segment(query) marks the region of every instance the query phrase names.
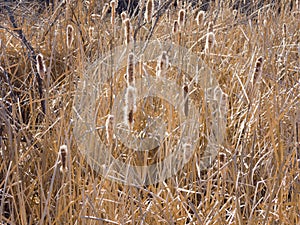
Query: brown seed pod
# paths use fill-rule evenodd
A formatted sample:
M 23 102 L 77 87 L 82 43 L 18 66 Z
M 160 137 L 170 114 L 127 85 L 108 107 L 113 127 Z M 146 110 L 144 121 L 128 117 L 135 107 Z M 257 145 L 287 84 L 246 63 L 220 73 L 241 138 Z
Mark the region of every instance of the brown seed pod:
M 177 20 L 175 20 L 173 24 L 172 34 L 173 32 L 173 34 L 177 34 L 179 30 L 179 25 Z
M 69 24 L 68 26 L 67 24 L 67 47 L 69 50 L 72 46 L 72 44 L 74 40 L 74 30 L 73 26 Z
M 36 57 L 37 65 L 37 70 L 39 75 L 41 79 L 44 79 L 45 77 L 46 71 L 46 67 L 43 59 L 43 55 L 42 54 L 38 54 Z
M 204 11 L 200 10 L 197 15 L 196 20 L 198 26 L 201 27 L 202 27 L 204 23 L 205 13 Z
M 67 160 L 68 150 L 67 145 L 61 145 L 60 148 L 60 153 L 59 151 L 61 164 L 60 171 L 64 173 L 65 172 L 68 170 L 67 165 Z
M 152 0 L 148 0 L 146 5 L 145 18 L 145 19 L 148 23 L 151 22 L 153 14 L 154 8 L 154 1 Z
M 164 76 L 169 66 L 169 61 L 168 56 L 166 51 L 163 51 L 161 56 L 159 58 L 157 62 L 156 71 L 156 75 L 157 77 L 161 77 Z
M 124 28 L 125 40 L 125 44 L 128 45 L 130 44 L 131 40 L 131 23 L 129 19 L 128 18 L 124 20 Z
M 127 61 L 127 72 L 126 77 L 127 85 L 130 86 L 134 87 L 135 85 L 135 70 L 134 59 L 134 55 L 133 53 L 129 53 Z
M 185 116 L 188 116 L 189 109 L 188 104 L 189 104 L 188 93 L 188 86 L 186 83 L 183 87 L 184 101 L 184 110 Z
M 254 72 L 253 77 L 253 84 L 255 84 L 261 76 L 263 63 L 263 58 L 261 55 L 256 61 Z
M 182 29 L 184 29 L 185 23 L 186 22 L 185 19 L 186 15 L 186 11 L 183 9 L 182 8 L 179 12 L 178 17 L 179 28 Z
M 108 144 L 112 144 L 114 137 L 114 117 L 113 115 L 109 115 L 106 121 L 105 128 L 106 126 L 106 137 Z
M 209 32 L 208 34 L 207 32 L 206 38 L 205 49 L 205 53 L 207 53 L 211 52 L 211 51 L 215 44 L 215 34 L 213 32 Z

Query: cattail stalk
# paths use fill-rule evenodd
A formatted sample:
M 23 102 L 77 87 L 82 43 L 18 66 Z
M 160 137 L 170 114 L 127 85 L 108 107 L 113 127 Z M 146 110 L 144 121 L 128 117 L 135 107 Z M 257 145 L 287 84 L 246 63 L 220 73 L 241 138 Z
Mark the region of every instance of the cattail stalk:
M 64 173 L 68 170 L 67 165 L 67 158 L 68 152 L 67 145 L 61 145 L 60 148 L 60 153 L 59 151 L 61 164 L 60 170 L 63 174 Z
M 36 57 L 37 65 L 37 70 L 39 75 L 41 79 L 44 79 L 45 77 L 46 71 L 46 67 L 43 59 L 43 55 L 42 54 L 38 54 Z
M 128 55 L 127 64 L 127 72 L 126 77 L 127 85 L 130 86 L 134 87 L 135 85 L 135 70 L 134 59 L 134 55 L 135 54 L 131 53 Z
M 154 8 L 154 1 L 152 0 L 148 0 L 146 5 L 145 18 L 145 19 L 148 23 L 151 22 L 153 14 Z
M 113 115 L 109 115 L 106 121 L 105 128 L 106 126 L 106 137 L 108 144 L 112 144 L 113 143 L 114 135 L 114 117 Z
M 74 40 L 74 30 L 73 26 L 69 24 L 68 26 L 67 24 L 67 47 L 69 50 L 72 46 L 72 44 Z

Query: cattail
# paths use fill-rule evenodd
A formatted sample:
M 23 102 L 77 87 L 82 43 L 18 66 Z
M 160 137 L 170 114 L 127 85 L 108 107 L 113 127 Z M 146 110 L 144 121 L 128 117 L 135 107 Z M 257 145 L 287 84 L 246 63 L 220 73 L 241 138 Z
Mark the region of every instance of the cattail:
M 134 55 L 133 53 L 129 53 L 127 61 L 127 72 L 126 77 L 127 85 L 130 86 L 134 87 L 135 85 L 135 70 L 134 59 Z
M 177 20 L 175 20 L 173 26 L 172 32 L 173 34 L 177 34 L 179 30 L 179 25 Z
M 208 32 L 213 32 L 213 22 L 209 22 L 208 25 L 208 26 L 207 32 L 210 33 Z
M 60 148 L 60 158 L 61 164 L 60 171 L 63 173 L 67 171 L 68 170 L 67 165 L 67 158 L 68 150 L 66 145 L 61 145 Z
M 122 12 L 121 15 L 122 22 L 124 23 L 124 22 L 128 17 L 127 13 L 126 12 Z
M 213 32 L 209 32 L 206 36 L 205 50 L 205 54 L 206 53 L 212 52 L 211 51 L 214 46 L 215 42 L 215 34 Z
M 89 27 L 89 30 L 88 31 L 90 40 L 94 40 L 95 38 L 95 31 L 94 27 Z
M 125 44 L 128 45 L 130 44 L 131 38 L 131 24 L 129 19 L 125 19 L 124 22 L 125 40 Z
M 152 0 L 148 0 L 146 5 L 145 20 L 149 23 L 151 20 L 153 15 L 154 7 L 154 1 Z
M 234 19 L 236 19 L 238 14 L 238 12 L 235 8 L 232 12 Z
M 102 10 L 102 15 L 101 19 L 103 19 L 106 15 L 108 11 L 110 6 L 109 3 L 105 3 Z
M 184 9 L 182 9 L 179 11 L 178 18 L 179 28 L 182 29 L 184 28 L 185 24 L 185 15 L 186 13 Z
M 116 2 L 117 1 L 113 0 L 110 2 L 111 12 L 111 24 L 113 25 L 115 22 L 115 16 L 116 6 Z
M 161 56 L 159 58 L 157 62 L 156 72 L 156 76 L 159 77 L 160 77 L 164 76 L 169 66 L 169 61 L 168 56 L 166 51 L 163 51 Z
M 38 54 L 36 57 L 37 65 L 37 70 L 39 75 L 41 79 L 44 79 L 46 72 L 46 67 L 43 59 L 43 55 L 42 54 Z
M 74 30 L 73 26 L 69 24 L 67 27 L 67 48 L 70 49 L 74 40 Z
M 205 13 L 204 11 L 200 10 L 197 15 L 196 20 L 198 26 L 202 27 L 203 23 L 204 23 Z
M 114 117 L 113 115 L 109 115 L 106 121 L 105 128 L 106 126 L 106 137 L 108 144 L 112 144 L 112 142 L 114 138 Z
M 127 88 L 125 98 L 125 106 L 124 110 L 125 116 L 125 123 L 129 125 L 130 128 L 132 128 L 133 122 L 133 113 L 136 112 L 136 90 L 134 87 L 130 86 L 128 87 Z
M 184 111 L 186 118 L 188 115 L 189 108 L 188 105 L 189 101 L 188 96 L 188 86 L 186 83 L 183 87 L 184 103 Z
M 285 41 L 287 34 L 287 25 L 284 23 L 282 27 L 282 35 Z
M 253 76 L 253 84 L 255 84 L 258 80 L 261 75 L 262 71 L 263 62 L 263 58 L 261 55 L 257 60 L 255 66 L 255 68 Z

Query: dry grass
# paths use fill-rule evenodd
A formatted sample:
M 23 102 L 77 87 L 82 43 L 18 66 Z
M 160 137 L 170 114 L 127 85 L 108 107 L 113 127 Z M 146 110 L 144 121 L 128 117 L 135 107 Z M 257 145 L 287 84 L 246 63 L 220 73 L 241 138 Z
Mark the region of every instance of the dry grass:
M 78 150 L 72 131 L 72 108 L 76 86 L 89 65 L 111 49 L 125 43 L 124 30 L 120 16 L 116 13 L 113 25 L 108 11 L 103 16 L 101 7 L 109 1 L 66 1 L 71 3 L 56 3 L 52 9 L 39 9 L 38 4 L 21 4 L 10 7 L 11 11 L 7 10 L 8 3 L 0 3 L 1 10 L 0 36 L 1 40 L 0 71 L 1 88 L 0 109 L 0 220 L 3 224 L 300 224 L 300 81 L 300 26 L 299 11 L 294 4 L 292 9 L 279 4 L 272 7 L 266 3 L 260 11 L 254 9 L 248 14 L 235 11 L 225 2 L 220 8 L 217 3 L 207 12 L 203 23 L 198 26 L 196 19 L 199 10 L 186 9 L 185 26 L 176 33 L 172 33 L 174 21 L 178 18 L 178 10 L 169 5 L 167 12 L 154 10 L 152 20 L 144 24 L 144 12 L 140 11 L 131 20 L 134 41 L 143 41 L 149 38 L 154 40 L 175 42 L 189 49 L 201 57 L 214 73 L 222 89 L 228 96 L 228 109 L 225 140 L 220 147 L 218 156 L 211 168 L 202 171 L 198 168 L 202 150 L 206 144 L 204 127 L 208 126 L 206 114 L 201 114 L 201 136 L 199 146 L 190 162 L 174 176 L 159 184 L 140 187 L 127 186 L 105 179 L 90 167 Z M 100 99 L 103 103 L 99 117 L 99 126 L 104 125 L 111 108 L 111 91 L 126 85 L 125 79 L 114 86 L 107 84 L 107 97 Z M 156 113 L 169 123 L 169 129 L 174 129 L 178 124 L 177 114 L 172 107 L 166 106 L 165 114 Z M 43 55 L 47 69 L 43 79 L 38 75 L 35 62 L 38 53 Z M 125 160 L 140 157 L 122 146 L 113 148 L 116 156 L 122 154 Z M 68 145 L 65 166 L 67 171 L 60 173 L 60 145 Z M 196 92 L 190 97 L 199 108 L 203 107 L 203 93 L 196 84 Z M 215 34 L 215 44 L 209 49 L 205 49 L 207 29 Z M 146 103 L 146 109 L 166 103 L 154 98 Z M 255 65 L 260 55 L 263 59 L 261 75 Z M 72 25 L 72 36 L 67 44 L 67 25 Z M 142 120 L 143 113 L 137 110 L 135 121 Z M 150 73 L 155 74 L 155 65 L 148 64 Z M 178 73 L 174 70 L 168 77 L 176 79 Z M 155 152 L 149 156 L 152 161 L 158 160 Z M 14 28 L 9 14 L 16 19 Z M 100 135 L 104 140 L 106 135 L 104 130 Z M 24 35 L 25 39 L 21 40 L 19 35 Z M 284 7 L 278 12 L 278 6 Z M 135 130 L 141 129 L 136 125 Z M 168 144 L 173 144 L 171 139 Z

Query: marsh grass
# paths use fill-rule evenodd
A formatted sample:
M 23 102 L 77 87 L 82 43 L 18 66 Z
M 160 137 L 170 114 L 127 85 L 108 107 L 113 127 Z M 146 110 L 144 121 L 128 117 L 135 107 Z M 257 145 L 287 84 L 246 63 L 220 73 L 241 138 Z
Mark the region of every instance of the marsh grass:
M 271 6 L 265 2 L 261 9 L 253 9 L 251 13 L 234 10 L 224 3 L 221 9 L 217 3 L 206 12 L 204 20 L 195 20 L 199 10 L 185 9 L 184 28 L 180 20 L 174 31 L 173 22 L 178 19 L 179 10 L 170 5 L 168 13 L 158 13 L 159 7 L 152 12 L 152 24 L 144 22 L 144 13 L 142 9 L 130 19 L 123 13 L 123 21 L 117 13 L 111 17 L 108 1 L 69 1 L 65 4 L 56 1 L 52 8 L 42 8 L 37 3 L 12 5 L 1 2 L 0 29 L 1 50 L 0 61 L 1 65 L 0 134 L 0 222 L 4 224 L 300 224 L 300 210 L 300 112 L 300 63 L 299 59 L 300 23 L 295 17 L 300 14 L 296 5 L 291 9 L 282 4 Z M 90 64 L 113 48 L 133 41 L 144 41 L 148 37 L 162 42 L 171 41 L 180 44 L 199 56 L 211 68 L 223 91 L 228 97 L 228 108 L 225 139 L 212 166 L 206 170 L 200 170 L 202 152 L 206 145 L 209 132 L 210 111 L 205 102 L 204 91 L 198 83 L 189 86 L 188 100 L 193 101 L 200 111 L 200 134 L 198 146 L 191 160 L 174 176 L 158 184 L 141 187 L 127 186 L 105 179 L 90 167 L 78 150 L 72 131 L 72 108 L 76 86 Z M 145 128 L 145 112 L 151 113 L 167 122 L 170 131 L 179 126 L 178 114 L 168 103 L 156 98 L 148 98 L 142 112 L 138 101 L 133 132 L 137 134 Z M 154 163 L 164 158 L 176 143 L 176 135 L 181 135 L 175 132 L 174 137 L 164 140 L 162 149 L 140 155 L 124 146 L 115 145 L 110 135 L 108 150 L 125 162 L 137 165 Z M 122 79 L 105 82 L 99 100 L 98 125 L 100 138 L 106 139 L 105 122 L 110 111 L 114 93 L 126 87 L 125 67 L 117 71 Z M 43 81 L 43 95 L 39 94 L 35 60 L 19 36 L 20 29 L 37 54 L 42 54 L 47 69 Z M 189 82 L 171 66 L 166 74 L 169 79 L 175 79 L 180 86 Z M 206 51 L 206 36 L 210 27 L 212 23 L 215 40 L 214 47 Z M 67 169 L 64 173 L 60 172 L 60 146 L 66 145 L 68 150 L 64 165 Z M 155 76 L 157 62 L 145 62 L 149 76 Z M 12 12 L 18 27 L 14 28 L 9 18 L 9 14 L 5 6 L 13 8 Z M 258 57 L 263 59 L 260 75 L 254 78 Z M 66 32 L 69 23 L 73 26 L 71 42 Z M 137 62 L 136 71 L 141 71 L 142 64 Z M 42 105 L 45 100 L 45 111 Z M 137 73 L 137 79 L 142 73 Z

